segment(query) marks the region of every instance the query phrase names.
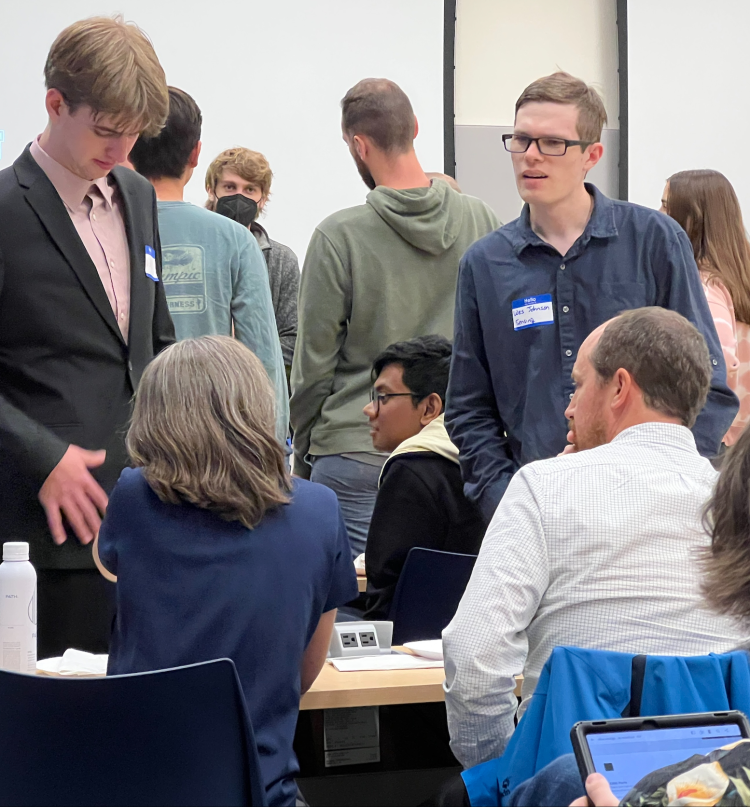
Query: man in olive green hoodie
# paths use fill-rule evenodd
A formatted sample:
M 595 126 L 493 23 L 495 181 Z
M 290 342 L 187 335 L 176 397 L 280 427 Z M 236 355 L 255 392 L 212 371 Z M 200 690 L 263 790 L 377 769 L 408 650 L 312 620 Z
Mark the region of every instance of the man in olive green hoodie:
M 454 303 L 460 257 L 471 244 L 497 227 L 496 215 L 480 200 L 455 192 L 444 180 L 430 180 L 421 168 L 412 143 L 419 129 L 409 99 L 395 83 L 384 79 L 365 79 L 350 89 L 342 101 L 342 133 L 363 180 L 371 190 L 364 205 L 342 210 L 324 220 L 315 230 L 308 249 L 301 278 L 298 313 L 298 336 L 292 371 L 291 419 L 294 430 L 294 474 L 328 485 L 337 493 L 355 556 L 363 552 L 384 456 L 373 452 L 367 420 L 361 415 L 372 388 L 371 369 L 374 358 L 389 344 L 429 334 L 453 335 Z

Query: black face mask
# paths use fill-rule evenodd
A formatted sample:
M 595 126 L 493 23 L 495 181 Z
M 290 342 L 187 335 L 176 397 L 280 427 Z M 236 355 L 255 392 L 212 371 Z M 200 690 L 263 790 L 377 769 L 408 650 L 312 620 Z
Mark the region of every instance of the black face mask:
M 258 210 L 258 206 L 256 202 L 241 194 L 234 194 L 226 196 L 217 199 L 215 211 L 247 227 L 255 220 Z

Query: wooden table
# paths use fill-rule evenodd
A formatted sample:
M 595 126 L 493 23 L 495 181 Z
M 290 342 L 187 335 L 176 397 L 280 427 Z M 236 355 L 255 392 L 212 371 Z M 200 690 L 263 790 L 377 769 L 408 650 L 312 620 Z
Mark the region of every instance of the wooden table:
M 311 688 L 301 699 L 300 710 L 304 710 L 437 702 L 444 702 L 444 668 L 434 668 L 402 670 L 348 672 L 339 672 L 327 661 Z M 516 695 L 520 697 L 523 677 L 517 676 Z

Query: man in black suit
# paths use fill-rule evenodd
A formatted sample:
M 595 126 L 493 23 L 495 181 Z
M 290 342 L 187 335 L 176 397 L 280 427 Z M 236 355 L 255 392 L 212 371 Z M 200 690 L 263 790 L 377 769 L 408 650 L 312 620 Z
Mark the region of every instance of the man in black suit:
M 161 279 L 161 259 L 155 195 L 150 184 L 134 172 L 119 167 L 140 133 L 157 134 L 167 117 L 168 97 L 164 73 L 149 41 L 138 28 L 119 19 L 95 18 L 74 24 L 61 33 L 50 50 L 45 69 L 48 127 L 0 177 L 0 391 L 0 541 L 27 540 L 38 575 L 38 656 L 59 655 L 68 647 L 106 653 L 111 625 L 113 594 L 95 569 L 90 546 L 107 505 L 107 496 L 127 462 L 124 440 L 133 392 L 146 365 L 157 352 L 175 340 Z

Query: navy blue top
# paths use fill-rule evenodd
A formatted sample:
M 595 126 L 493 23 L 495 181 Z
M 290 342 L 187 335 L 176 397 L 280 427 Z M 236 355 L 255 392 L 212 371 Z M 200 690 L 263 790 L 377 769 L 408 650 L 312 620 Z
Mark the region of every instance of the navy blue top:
M 104 566 L 117 575 L 117 617 L 109 655 L 108 674 L 120 674 L 169 668 L 224 657 L 233 659 L 243 686 L 259 752 L 261 768 L 270 806 L 295 804 L 297 761 L 292 748 L 300 700 L 300 671 L 303 654 L 317 626 L 321 614 L 356 598 L 358 592 L 349 543 L 335 494 L 322 485 L 295 479 L 291 503 L 269 511 L 254 531 L 189 504 L 176 505 L 161 502 L 138 469 L 125 469 L 113 492 L 99 536 L 99 554 Z
M 465 254 L 460 267 L 455 314 L 455 331 L 445 425 L 458 448 L 467 497 L 478 502 L 487 521 L 491 518 L 514 472 L 524 463 L 557 455 L 566 445 L 567 425 L 564 414 L 574 389 L 571 374 L 579 347 L 594 328 L 625 310 L 654 305 L 677 311 L 693 323 L 706 338 L 714 369 L 708 400 L 693 429 L 699 452 L 714 456 L 738 409 L 738 400 L 727 386 L 724 359 L 687 235 L 673 219 L 659 212 L 627 202 L 612 201 L 587 182 L 587 191 L 594 195 L 594 209 L 585 230 L 564 257 L 531 230 L 528 204 L 518 219 L 477 241 Z M 529 296 L 551 295 L 555 322 L 514 331 L 511 303 Z

